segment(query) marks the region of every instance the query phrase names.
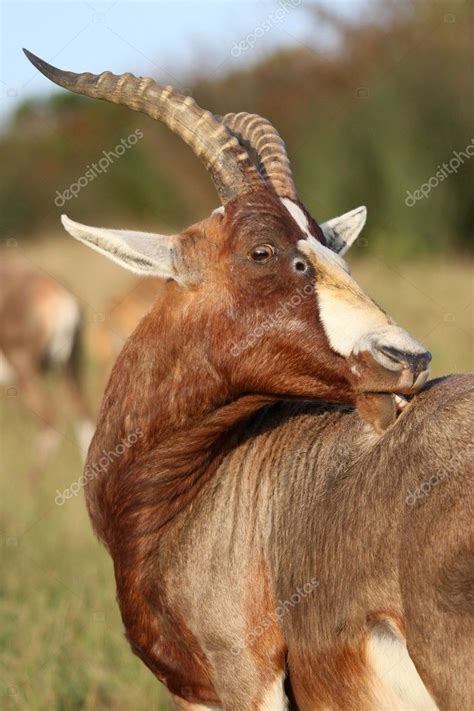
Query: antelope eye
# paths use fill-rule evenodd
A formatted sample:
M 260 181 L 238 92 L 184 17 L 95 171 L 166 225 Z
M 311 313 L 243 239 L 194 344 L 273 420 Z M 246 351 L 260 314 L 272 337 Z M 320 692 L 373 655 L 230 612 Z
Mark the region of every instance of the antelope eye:
M 275 249 L 273 245 L 267 243 L 265 244 L 257 245 L 249 252 L 248 257 L 251 260 L 258 263 L 265 263 L 269 261 L 275 254 Z
M 293 262 L 293 268 L 297 271 L 302 273 L 306 273 L 308 270 L 308 265 L 304 260 L 300 258 L 296 258 Z

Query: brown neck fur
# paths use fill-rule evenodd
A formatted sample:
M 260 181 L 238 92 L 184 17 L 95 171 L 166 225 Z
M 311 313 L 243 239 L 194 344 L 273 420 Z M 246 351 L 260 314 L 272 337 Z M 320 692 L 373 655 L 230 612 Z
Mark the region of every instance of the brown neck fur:
M 190 502 L 204 482 L 210 477 L 230 446 L 233 428 L 263 406 L 277 398 L 257 394 L 236 396 L 209 359 L 202 333 L 206 327 L 204 310 L 201 323 L 194 308 L 192 324 L 184 318 L 188 296 L 170 282 L 162 301 L 142 321 L 118 358 L 108 385 L 99 417 L 97 431 L 88 458 L 89 467 L 100 458 L 104 450 L 111 451 L 132 432 L 140 429 L 140 436 L 136 443 L 110 464 L 105 473 L 92 477 L 86 488 L 88 506 L 97 533 L 112 551 L 125 535 L 132 551 L 138 538 L 148 540 Z M 163 335 L 169 345 L 163 346 Z
M 261 341 L 258 355 L 245 354 L 245 358 L 230 357 L 228 352 L 240 326 L 244 330 L 246 309 L 253 314 L 257 295 L 253 293 L 232 294 L 232 285 L 219 282 L 219 266 L 227 255 L 216 253 L 220 230 L 249 230 L 260 222 L 273 230 L 281 221 L 285 232 L 297 229 L 278 202 L 258 194 L 242 199 L 244 214 L 248 219 L 249 202 L 255 203 L 255 219 L 245 227 L 239 223 L 239 204 L 235 204 L 224 221 L 216 215 L 184 232 L 182 259 L 204 267 L 204 262 L 209 265 L 205 284 L 183 289 L 170 280 L 152 310 L 143 319 L 117 359 L 104 398 L 88 460 L 89 467 L 139 427 L 141 434 L 137 441 L 109 464 L 105 473 L 94 474 L 87 486 L 87 501 L 94 527 L 109 548 L 114 549 L 116 539 L 128 541 L 129 551 L 133 548 L 133 539 L 150 537 L 191 501 L 228 451 L 235 426 L 264 405 L 289 396 L 319 397 L 336 401 L 350 402 L 353 394 L 345 378 L 343 358 L 332 358 L 336 362 L 329 371 L 325 363 L 332 357 L 325 339 L 315 328 L 314 349 L 319 355 L 320 372 L 287 342 L 271 335 Z M 274 312 L 283 296 L 277 291 L 266 295 Z M 308 310 L 310 323 L 314 309 L 314 300 L 311 294 L 300 308 Z M 265 284 L 259 284 L 259 292 L 265 289 Z

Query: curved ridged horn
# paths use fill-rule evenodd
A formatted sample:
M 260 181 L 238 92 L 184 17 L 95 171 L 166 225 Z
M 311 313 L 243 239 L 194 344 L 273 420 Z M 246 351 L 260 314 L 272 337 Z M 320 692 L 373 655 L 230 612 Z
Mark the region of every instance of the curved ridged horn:
M 76 93 L 113 102 L 144 113 L 154 119 L 162 122 L 187 143 L 201 160 L 211 176 L 223 205 L 241 194 L 261 185 L 262 180 L 245 150 L 227 128 L 214 117 L 211 112 L 201 109 L 192 97 L 181 95 L 170 86 L 162 86 L 150 78 L 138 78 L 131 74 L 115 75 L 108 71 L 98 75 L 87 73 L 78 74 L 60 70 L 50 65 L 27 50 L 23 50 L 26 56 L 37 69 L 53 82 Z
M 221 119 L 223 123 L 256 160 L 256 164 L 263 176 L 269 180 L 279 197 L 288 197 L 296 201 L 297 195 L 292 176 L 289 159 L 286 152 L 285 145 L 278 132 L 268 120 L 256 114 L 241 112 L 236 114 L 232 113 L 227 114 Z

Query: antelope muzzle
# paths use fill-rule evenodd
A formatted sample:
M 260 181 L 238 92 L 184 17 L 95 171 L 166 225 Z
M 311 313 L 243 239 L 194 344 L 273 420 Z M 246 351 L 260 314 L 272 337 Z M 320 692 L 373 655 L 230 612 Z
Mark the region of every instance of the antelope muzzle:
M 358 392 L 381 392 L 411 395 L 419 391 L 423 386 L 428 378 L 431 355 L 423 346 L 400 327 L 393 325 L 378 328 L 364 336 L 355 344 L 349 357 L 348 361 L 353 387 Z

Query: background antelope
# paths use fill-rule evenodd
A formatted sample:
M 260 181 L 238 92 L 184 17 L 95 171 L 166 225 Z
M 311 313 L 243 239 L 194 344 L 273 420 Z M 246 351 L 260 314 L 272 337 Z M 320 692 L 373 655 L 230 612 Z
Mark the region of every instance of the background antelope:
M 183 708 L 284 709 L 287 697 L 299 709 L 438 708 L 470 708 L 474 701 L 469 672 L 470 574 L 468 472 L 462 453 L 469 446 L 467 418 L 473 381 L 462 377 L 431 384 L 396 420 L 395 393 L 412 395 L 421 389 L 428 375 L 429 353 L 370 300 L 350 276 L 341 254 L 362 226 L 360 212 L 320 228 L 297 198 L 283 145 L 274 129 L 259 116 L 237 115 L 220 120 L 176 92 L 149 79 L 61 72 L 28 52 L 32 64 L 56 83 L 79 93 L 125 105 L 164 122 L 192 148 L 210 172 L 224 208 L 174 237 L 83 226 L 63 216 L 63 224 L 72 235 L 135 272 L 169 279 L 162 295 L 121 351 L 109 381 L 87 463 L 92 468 L 100 453 L 138 427 L 144 436 L 105 472 L 89 479 L 86 495 L 93 526 L 114 559 L 119 606 L 132 649 L 168 687 Z M 452 473 L 443 486 L 443 517 L 432 499 L 414 514 L 405 503 L 405 487 L 413 487 L 436 468 L 452 465 Z M 383 666 L 392 647 L 405 658 L 401 676 L 394 680 Z M 248 335 L 281 308 L 277 322 L 249 344 Z M 335 405 L 290 404 L 287 399 L 318 400 Z M 275 614 L 299 590 L 298 604 Z M 231 356 L 230 344 L 246 344 L 239 357 Z M 376 431 L 347 406 L 355 405 Z M 292 310 L 282 309 L 297 294 Z
M 83 322 L 80 306 L 75 296 L 53 278 L 17 261 L 4 261 L 0 266 L 0 380 L 5 387 L 16 384 L 27 408 L 38 420 L 40 431 L 34 454 L 33 476 L 36 476 L 44 470 L 59 441 L 59 420 L 45 381 L 47 372 L 55 371 L 59 376 L 76 412 L 76 436 L 84 460 L 94 428 L 89 407 L 84 396 L 82 381 L 82 354 Z
M 103 320 L 96 329 L 94 344 L 97 354 L 101 361 L 108 365 L 112 363 L 122 348 L 126 340 L 140 320 L 151 307 L 164 287 L 164 281 L 151 277 L 146 278 L 138 278 L 135 282 L 128 286 L 126 290 L 122 289 L 107 305 Z

